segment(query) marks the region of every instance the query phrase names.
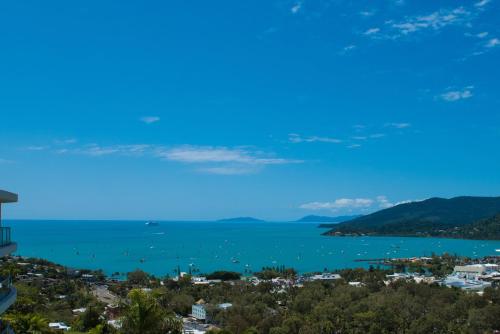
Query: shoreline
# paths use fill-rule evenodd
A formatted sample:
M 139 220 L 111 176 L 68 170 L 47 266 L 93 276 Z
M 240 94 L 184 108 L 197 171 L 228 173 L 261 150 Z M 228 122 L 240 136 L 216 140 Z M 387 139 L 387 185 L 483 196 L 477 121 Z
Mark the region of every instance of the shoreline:
M 180 272 L 174 277 L 158 277 L 140 270 L 128 272 L 123 280 L 106 277 L 101 272 L 84 269 L 71 269 L 43 259 L 10 257 L 1 260 L 14 269 L 13 282 L 22 297 L 9 311 L 5 317 L 17 332 L 24 333 L 24 316 L 37 317 L 40 328 L 47 328 L 56 323 L 62 328 L 83 334 L 95 329 L 106 329 L 105 333 L 127 333 L 129 326 L 136 324 L 134 333 L 141 332 L 145 323 L 136 323 L 137 309 L 147 312 L 148 325 L 167 324 L 171 333 L 180 333 L 196 329 L 203 333 L 270 333 L 270 327 L 286 330 L 290 320 L 300 328 L 314 330 L 306 333 L 320 333 L 325 325 L 319 321 L 327 314 L 339 314 L 327 326 L 349 329 L 348 333 L 355 333 L 373 323 L 384 324 L 387 332 L 399 327 L 398 332 L 406 331 L 409 325 L 401 321 L 417 307 L 424 308 L 424 312 L 411 319 L 411 327 L 422 329 L 422 321 L 435 325 L 426 315 L 445 310 L 453 311 L 467 302 L 470 307 L 467 313 L 447 312 L 443 327 L 459 317 L 466 328 L 477 328 L 467 325 L 472 312 L 488 313 L 491 320 L 500 308 L 497 285 L 500 281 L 500 256 L 473 260 L 461 257 L 445 255 L 430 258 L 402 259 L 393 262 L 390 269 L 373 268 L 367 269 L 350 268 L 328 272 L 318 272 L 300 275 L 292 268 L 279 267 L 265 268 L 249 277 L 230 272 L 198 273 L 194 275 Z M 485 327 L 494 330 L 497 322 L 478 317 Z M 477 280 L 472 281 L 459 275 L 476 272 L 479 267 Z M 254 327 L 269 324 L 266 330 L 255 332 Z M 389 314 L 399 317 L 388 324 Z M 163 327 L 151 333 L 166 332 Z M 366 313 L 370 315 L 368 322 L 364 322 Z M 476 302 L 470 305 L 472 293 Z
M 500 242 L 456 239 L 377 236 L 330 238 L 320 235 L 317 225 L 308 223 L 304 224 L 276 223 L 269 224 L 253 223 L 192 223 L 178 222 L 162 223 L 158 226 L 146 226 L 142 223 L 116 221 L 101 223 L 74 222 L 70 224 L 50 221 L 37 222 L 8 223 L 14 230 L 13 238 L 18 244 L 18 255 L 42 257 L 72 267 L 103 268 L 107 273 L 131 271 L 138 268 L 156 275 L 171 274 L 179 265 L 183 271 L 188 271 L 190 263 L 200 271 L 207 272 L 222 269 L 244 273 L 247 268 L 254 271 L 266 266 L 286 265 L 295 268 L 300 272 L 309 272 L 317 270 L 346 268 L 360 265 L 356 260 L 366 258 L 382 258 L 427 256 L 444 253 L 457 254 L 469 257 L 478 257 L 496 254 L 494 249 L 500 249 Z
M 483 241 L 487 242 L 490 241 L 500 241 L 500 239 L 491 239 L 473 238 L 453 237 L 449 236 L 429 235 L 412 235 L 386 234 L 368 233 L 364 234 L 360 233 L 359 234 L 355 233 L 344 233 L 338 234 L 334 233 L 330 234 L 327 232 L 321 234 L 322 236 L 329 237 L 351 237 L 355 238 L 364 237 L 376 237 L 376 238 L 380 237 L 403 238 L 416 238 L 439 239 L 460 240 Z M 322 228 L 321 226 L 317 228 Z

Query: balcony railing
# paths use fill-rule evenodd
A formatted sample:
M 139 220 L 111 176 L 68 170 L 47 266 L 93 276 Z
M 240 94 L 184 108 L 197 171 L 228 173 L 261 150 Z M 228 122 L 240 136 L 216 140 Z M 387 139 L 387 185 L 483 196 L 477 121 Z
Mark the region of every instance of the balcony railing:
M 10 276 L 6 277 L 1 277 L 0 280 L 0 300 L 10 294 L 12 285 L 12 280 Z
M 0 227 L 0 247 L 6 246 L 11 244 L 12 243 L 11 238 L 11 228 L 9 227 Z
M 14 334 L 14 332 L 13 330 L 7 322 L 0 320 L 0 334 Z
M 13 285 L 12 286 L 12 281 L 10 277 L 2 277 L 4 278 L 0 278 L 0 314 L 3 314 L 16 300 L 17 295 L 17 291 Z M 0 334 L 2 334 L 5 332 L 0 331 Z

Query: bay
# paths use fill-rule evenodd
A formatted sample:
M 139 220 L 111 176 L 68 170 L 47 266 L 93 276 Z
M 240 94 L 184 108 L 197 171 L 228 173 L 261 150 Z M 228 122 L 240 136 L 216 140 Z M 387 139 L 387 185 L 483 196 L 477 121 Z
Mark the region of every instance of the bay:
M 445 252 L 472 257 L 480 257 L 488 255 L 499 255 L 494 249 L 500 249 L 500 241 L 466 240 L 431 238 L 391 237 L 328 237 L 320 235 L 324 230 L 318 228 L 316 223 L 278 222 L 217 222 L 161 221 L 158 226 L 146 226 L 144 221 L 102 221 L 6 220 L 4 226 L 11 226 L 13 239 L 18 243 L 18 255 L 42 258 L 74 268 L 102 269 L 109 275 L 115 272 L 125 273 L 138 268 L 158 276 L 172 275 L 177 267 L 186 272 L 192 267 L 204 273 L 220 270 L 244 272 L 250 270 L 257 271 L 266 266 L 281 266 L 292 267 L 301 272 L 308 272 L 357 267 L 367 267 L 368 263 L 355 261 L 360 259 L 429 256 L 433 253 L 440 254 Z

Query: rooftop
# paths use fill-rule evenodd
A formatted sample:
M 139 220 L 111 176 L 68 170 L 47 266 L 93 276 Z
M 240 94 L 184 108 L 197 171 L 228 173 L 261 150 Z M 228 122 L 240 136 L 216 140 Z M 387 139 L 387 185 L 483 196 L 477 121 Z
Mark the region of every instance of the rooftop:
M 0 204 L 3 203 L 10 203 L 17 202 L 18 200 L 18 196 L 17 194 L 2 190 L 0 190 Z

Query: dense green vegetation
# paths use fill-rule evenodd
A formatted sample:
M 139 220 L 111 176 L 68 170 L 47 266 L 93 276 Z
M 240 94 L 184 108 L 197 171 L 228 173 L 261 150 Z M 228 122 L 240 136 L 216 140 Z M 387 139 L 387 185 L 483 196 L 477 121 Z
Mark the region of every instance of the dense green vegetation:
M 226 271 L 217 271 L 210 274 L 206 275 L 206 278 L 210 280 L 217 280 L 217 279 L 225 281 L 232 280 L 239 280 L 241 276 L 240 274 L 236 272 Z
M 497 239 L 500 234 L 500 230 L 494 230 L 497 224 L 488 222 L 488 227 L 483 227 L 485 220 L 500 213 L 500 197 L 457 197 L 450 199 L 433 198 L 423 201 L 403 204 L 376 212 L 350 221 L 334 225 L 325 235 L 357 235 L 361 234 L 372 235 L 424 236 L 451 236 L 465 238 L 480 238 L 480 235 L 485 235 L 487 231 L 495 231 L 489 239 Z M 470 229 L 466 226 L 475 224 L 474 228 Z M 453 233 L 454 229 L 458 232 Z
M 280 277 L 285 278 L 292 278 L 296 276 L 297 272 L 292 268 L 287 268 L 284 266 L 278 266 L 274 267 L 266 267 L 262 268 L 262 271 L 260 272 L 255 273 L 255 276 L 260 279 L 267 280 L 269 280 Z
M 54 333 L 47 327 L 48 321 L 65 321 L 78 333 L 101 334 L 131 334 L 182 333 L 182 322 L 174 315 L 186 317 L 191 311 L 191 306 L 198 300 L 206 300 L 206 308 L 211 322 L 219 329 L 212 329 L 208 333 L 231 334 L 323 334 L 358 333 L 492 333 L 500 328 L 500 290 L 496 288 L 487 288 L 482 295 L 436 285 L 418 284 L 412 281 L 400 280 L 387 284 L 385 275 L 393 271 L 372 268 L 366 269 L 348 269 L 337 271 L 343 279 L 337 280 L 295 284 L 296 274 L 293 269 L 282 266 L 266 268 L 255 275 L 264 281 L 257 284 L 237 279 L 211 285 L 193 285 L 188 275 L 178 280 L 156 278 L 138 270 L 128 274 L 126 281 L 106 282 L 110 290 L 121 298 L 115 318 L 121 320 L 122 327 L 118 330 L 107 324 L 110 314 L 103 313 L 104 305 L 91 292 L 94 283 L 90 283 L 54 264 L 46 263 L 42 266 L 26 266 L 12 261 L 4 264 L 1 268 L 19 277 L 34 268 L 47 274 L 51 279 L 21 281 L 17 280 L 16 285 L 19 291 L 18 301 L 3 318 L 11 323 L 18 333 Z M 448 255 L 434 258 L 428 263 L 394 263 L 398 270 L 407 268 L 416 271 L 434 271 L 441 276 L 449 273 L 452 267 L 464 259 Z M 219 309 L 216 305 L 229 301 L 233 306 L 227 310 Z M 77 315 L 71 314 L 71 309 L 85 307 L 86 311 Z M 277 277 L 288 278 L 280 283 L 273 283 L 268 279 Z M 231 272 L 218 272 L 213 277 L 230 277 Z M 354 286 L 347 284 L 354 281 L 361 283 Z
M 496 215 L 496 216 L 476 222 L 472 224 L 449 229 L 446 230 L 437 234 L 437 236 L 456 238 L 478 239 L 485 240 L 500 240 L 500 214 Z
M 53 333 L 48 327 L 49 320 L 55 320 L 73 323 L 75 327 L 86 330 L 93 327 L 86 327 L 93 316 L 103 310 L 104 305 L 98 302 L 90 293 L 84 281 L 76 279 L 63 267 L 41 260 L 29 259 L 29 267 L 12 262 L 4 263 L 1 268 L 1 276 L 11 275 L 14 279 L 18 295 L 16 302 L 2 318 L 8 321 L 16 331 L 16 333 Z M 44 273 L 43 280 L 35 277 L 20 281 L 18 277 L 27 275 L 28 269 L 36 268 Z M 80 317 L 75 317 L 71 311 L 83 305 L 88 306 L 90 311 Z M 98 279 L 105 279 L 101 272 L 91 272 Z M 83 271 L 78 274 L 84 273 L 90 273 L 90 271 Z
M 182 333 L 182 322 L 174 317 L 173 312 L 168 310 L 160 305 L 159 300 L 156 295 L 137 289 L 133 289 L 128 295 L 128 302 L 124 308 L 122 325 L 120 331 L 126 334 L 145 334 L 168 333 Z

